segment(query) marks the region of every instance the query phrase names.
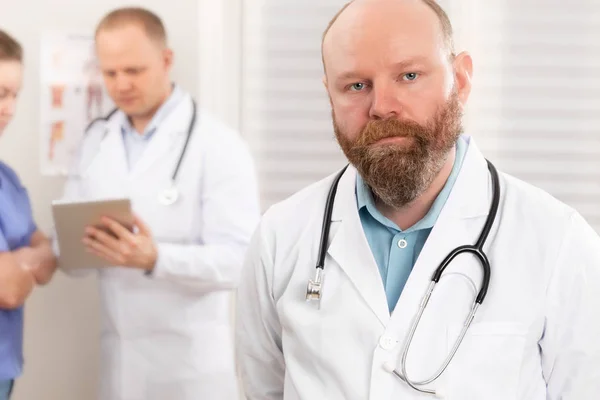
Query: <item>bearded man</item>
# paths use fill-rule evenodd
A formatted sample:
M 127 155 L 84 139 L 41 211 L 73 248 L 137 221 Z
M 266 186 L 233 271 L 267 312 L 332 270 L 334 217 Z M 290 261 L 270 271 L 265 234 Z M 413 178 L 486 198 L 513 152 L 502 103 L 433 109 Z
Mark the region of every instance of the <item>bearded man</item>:
M 482 154 L 471 137 L 462 134 L 461 118 L 471 90 L 472 58 L 466 51 L 455 55 L 449 18 L 434 0 L 354 0 L 334 17 L 323 37 L 324 83 L 331 103 L 335 135 L 350 165 L 268 209 L 255 233 L 247 255 L 237 299 L 237 353 L 245 395 L 248 400 L 302 399 L 355 400 L 427 399 L 433 396 L 464 400 L 567 400 L 596 399 L 600 390 L 600 238 L 576 211 L 533 186 L 498 171 Z

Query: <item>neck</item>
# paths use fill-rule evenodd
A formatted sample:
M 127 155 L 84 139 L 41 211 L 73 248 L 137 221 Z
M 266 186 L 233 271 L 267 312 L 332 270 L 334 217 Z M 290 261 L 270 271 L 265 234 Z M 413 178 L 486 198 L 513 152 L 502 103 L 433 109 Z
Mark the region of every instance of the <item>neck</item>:
M 387 218 L 396 224 L 401 230 L 405 230 L 414 225 L 424 217 L 427 213 L 444 186 L 452 170 L 456 155 L 456 149 L 453 147 L 439 173 L 437 174 L 432 183 L 422 195 L 409 204 L 399 209 L 394 208 L 387 205 L 380 201 L 376 200 L 376 205 L 380 212 Z
M 158 110 L 167 100 L 171 94 L 173 90 L 173 84 L 169 83 L 163 95 L 158 103 L 151 109 L 146 113 L 134 116 L 129 116 L 130 122 L 135 129 L 136 132 L 143 134 L 146 128 Z

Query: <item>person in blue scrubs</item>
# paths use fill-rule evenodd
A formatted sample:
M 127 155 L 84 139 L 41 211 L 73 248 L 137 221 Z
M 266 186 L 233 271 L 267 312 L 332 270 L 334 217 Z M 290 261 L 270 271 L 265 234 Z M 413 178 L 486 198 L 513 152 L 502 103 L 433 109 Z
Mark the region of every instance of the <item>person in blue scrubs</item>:
M 23 304 L 36 285 L 46 284 L 51 278 L 56 268 L 56 260 L 51 248 L 50 241 L 37 227 L 34 221 L 27 191 L 22 185 L 18 176 L 8 165 L 0 160 L 0 400 L 7 400 L 10 396 L 16 378 L 23 372 Z M 13 117 L 17 97 L 21 87 L 23 63 L 22 47 L 15 39 L 0 29 L 0 135 Z

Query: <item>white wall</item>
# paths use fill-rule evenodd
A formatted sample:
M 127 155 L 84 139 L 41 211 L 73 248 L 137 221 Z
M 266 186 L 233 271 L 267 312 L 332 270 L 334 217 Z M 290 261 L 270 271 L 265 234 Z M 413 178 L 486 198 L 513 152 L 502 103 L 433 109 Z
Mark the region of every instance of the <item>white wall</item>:
M 95 2 L 76 0 L 28 0 L 16 1 L 0 0 L 2 7 L 0 14 L 0 27 L 15 35 L 25 48 L 26 68 L 25 80 L 15 119 L 0 141 L 0 158 L 14 167 L 29 190 L 36 219 L 41 229 L 48 231 L 51 226 L 50 201 L 60 195 L 63 179 L 43 177 L 39 169 L 39 58 L 40 35 L 44 29 L 77 30 L 93 29 L 100 17 L 112 8 L 127 5 L 143 5 L 158 13 L 165 22 L 175 54 L 174 79 L 194 95 L 198 94 L 198 0 L 177 0 L 177 9 L 172 2 L 157 0 L 134 1 L 110 0 Z M 71 400 L 95 399 L 98 352 L 98 301 L 94 279 L 80 280 L 68 279 L 60 271 L 48 286 L 35 291 L 26 304 L 25 331 L 25 375 L 17 382 L 14 400 L 50 399 Z
M 241 126 L 240 103 L 241 99 L 242 59 L 242 0 L 199 0 L 199 23 L 198 27 L 199 37 L 198 45 L 199 67 L 199 103 L 224 122 L 235 129 L 239 130 Z
M 241 108 L 242 50 L 242 28 L 243 0 L 199 0 L 199 30 L 198 52 L 199 58 L 199 82 L 198 99 L 201 106 L 231 127 L 239 131 L 244 136 L 248 136 L 242 131 Z M 233 293 L 231 307 L 232 324 L 235 328 L 235 295 Z M 244 399 L 244 395 L 240 392 L 240 399 Z

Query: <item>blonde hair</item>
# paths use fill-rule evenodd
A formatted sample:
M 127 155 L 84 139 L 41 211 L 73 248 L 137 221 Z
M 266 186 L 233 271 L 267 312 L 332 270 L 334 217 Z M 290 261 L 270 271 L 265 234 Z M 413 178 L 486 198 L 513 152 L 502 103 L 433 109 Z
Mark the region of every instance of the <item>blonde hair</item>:
M 167 41 L 167 37 L 166 30 L 162 21 L 156 14 L 146 9 L 139 7 L 126 7 L 113 10 L 102 18 L 97 27 L 95 33 L 97 36 L 100 31 L 120 27 L 131 24 L 137 24 L 143 28 L 148 37 L 156 41 L 162 45 L 166 45 Z

